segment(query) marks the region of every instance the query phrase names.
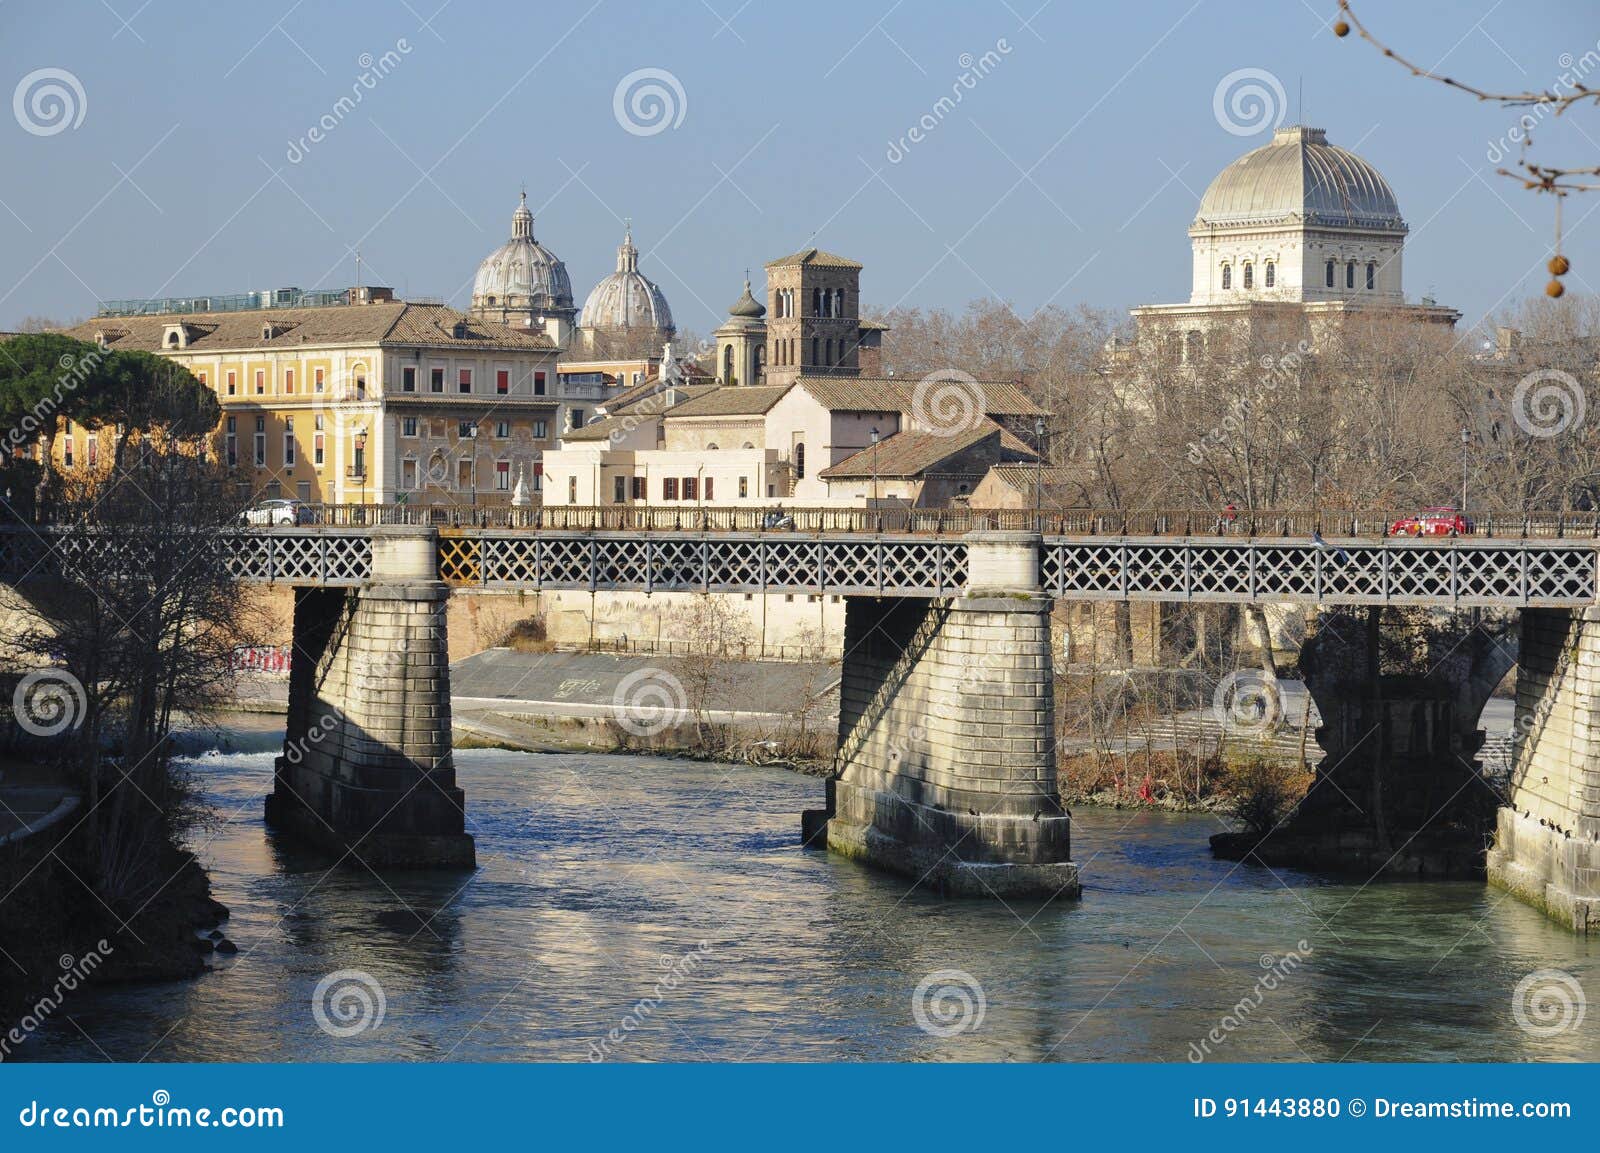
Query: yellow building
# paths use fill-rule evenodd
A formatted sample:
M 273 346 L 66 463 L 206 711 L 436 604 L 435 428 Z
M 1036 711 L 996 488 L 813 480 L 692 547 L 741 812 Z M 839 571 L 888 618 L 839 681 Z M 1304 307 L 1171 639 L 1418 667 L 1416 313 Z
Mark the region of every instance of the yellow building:
M 568 420 L 554 342 L 543 330 L 513 327 L 438 305 L 398 302 L 386 288 L 360 288 L 333 294 L 287 290 L 225 298 L 110 302 L 100 316 L 67 330 L 68 335 L 115 349 L 140 349 L 173 358 L 218 394 L 224 415 L 215 440 L 217 456 L 235 473 L 241 500 L 284 496 L 310 503 L 498 504 L 507 502 L 519 471 L 537 491 L 543 451 L 555 447 Z M 95 467 L 103 450 L 85 429 L 73 428 L 56 442 L 56 461 L 61 468 Z

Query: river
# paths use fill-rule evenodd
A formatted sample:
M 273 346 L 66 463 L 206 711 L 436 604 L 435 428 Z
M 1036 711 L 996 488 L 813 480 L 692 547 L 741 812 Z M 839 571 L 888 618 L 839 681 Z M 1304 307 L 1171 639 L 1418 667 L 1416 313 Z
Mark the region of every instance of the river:
M 78 992 L 16 1059 L 150 1061 L 627 1060 L 1193 1060 L 1441 1060 L 1600 1059 L 1600 1009 L 1559 1029 L 1513 1007 L 1519 980 L 1552 969 L 1600 991 L 1600 946 L 1553 927 L 1536 911 L 1479 882 L 1350 884 L 1212 860 L 1205 848 L 1219 821 L 1208 816 L 1084 809 L 1075 814 L 1075 853 L 1085 880 L 1080 903 L 953 902 L 908 891 L 903 881 L 797 846 L 800 810 L 821 804 L 822 782 L 778 769 L 722 766 L 661 758 L 459 750 L 456 759 L 481 866 L 475 874 L 372 874 L 286 844 L 263 828 L 261 799 L 271 786 L 271 751 L 208 751 L 194 761 L 221 822 L 195 838 L 240 951 L 195 981 Z M 933 975 L 953 995 L 916 997 Z M 340 976 L 313 1012 L 314 994 L 330 973 Z M 339 997 L 341 982 L 367 997 Z

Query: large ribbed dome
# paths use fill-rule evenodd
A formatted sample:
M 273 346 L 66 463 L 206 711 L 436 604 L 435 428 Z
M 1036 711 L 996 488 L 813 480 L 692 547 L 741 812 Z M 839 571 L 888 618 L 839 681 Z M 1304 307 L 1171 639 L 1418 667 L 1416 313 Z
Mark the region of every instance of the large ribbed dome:
M 1277 129 L 1271 142 L 1235 160 L 1215 178 L 1202 198 L 1194 229 L 1289 223 L 1402 232 L 1406 228 L 1392 190 L 1378 171 L 1355 154 L 1327 143 L 1323 129 L 1294 126 Z
M 632 243 L 630 227 L 618 252 L 616 271 L 600 281 L 588 296 L 579 320 L 579 327 L 602 330 L 652 330 L 665 338 L 675 331 L 669 306 L 663 294 L 655 284 L 638 271 L 638 251 Z
M 511 239 L 484 259 L 480 265 L 474 282 L 472 305 L 474 309 L 522 310 L 572 310 L 573 298 L 569 276 L 563 262 L 537 242 L 533 235 L 533 217 L 524 193 L 514 214 Z

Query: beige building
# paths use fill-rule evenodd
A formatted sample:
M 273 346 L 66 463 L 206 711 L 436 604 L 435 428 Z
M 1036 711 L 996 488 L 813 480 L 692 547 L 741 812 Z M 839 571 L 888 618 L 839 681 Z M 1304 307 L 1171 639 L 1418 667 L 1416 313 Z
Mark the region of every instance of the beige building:
M 337 294 L 271 293 L 268 308 L 256 297 L 171 301 L 111 302 L 103 315 L 68 330 L 69 335 L 116 349 L 141 349 L 176 360 L 217 393 L 224 414 L 215 441 L 217 455 L 234 474 L 242 500 L 279 496 L 332 504 L 408 501 L 445 504 L 504 503 L 519 468 L 532 475 L 544 450 L 555 447 L 563 419 L 554 344 L 545 333 L 491 322 L 441 306 L 399 302 L 385 289 L 365 288 Z M 94 435 L 75 427 L 56 446 L 61 467 L 93 466 L 100 451 Z

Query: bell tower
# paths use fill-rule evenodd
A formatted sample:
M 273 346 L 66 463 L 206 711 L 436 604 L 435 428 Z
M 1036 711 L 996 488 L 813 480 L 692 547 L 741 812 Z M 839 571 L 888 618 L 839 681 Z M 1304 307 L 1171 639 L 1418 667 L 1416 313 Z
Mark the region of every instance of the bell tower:
M 860 263 L 812 247 L 768 263 L 767 383 L 788 384 L 801 375 L 859 375 L 859 295 Z
M 729 310 L 729 317 L 713 334 L 716 344 L 716 380 L 723 385 L 755 385 L 767 383 L 765 378 L 767 325 L 764 318 L 767 310 L 753 298 L 750 281 L 746 278 L 742 295 Z

